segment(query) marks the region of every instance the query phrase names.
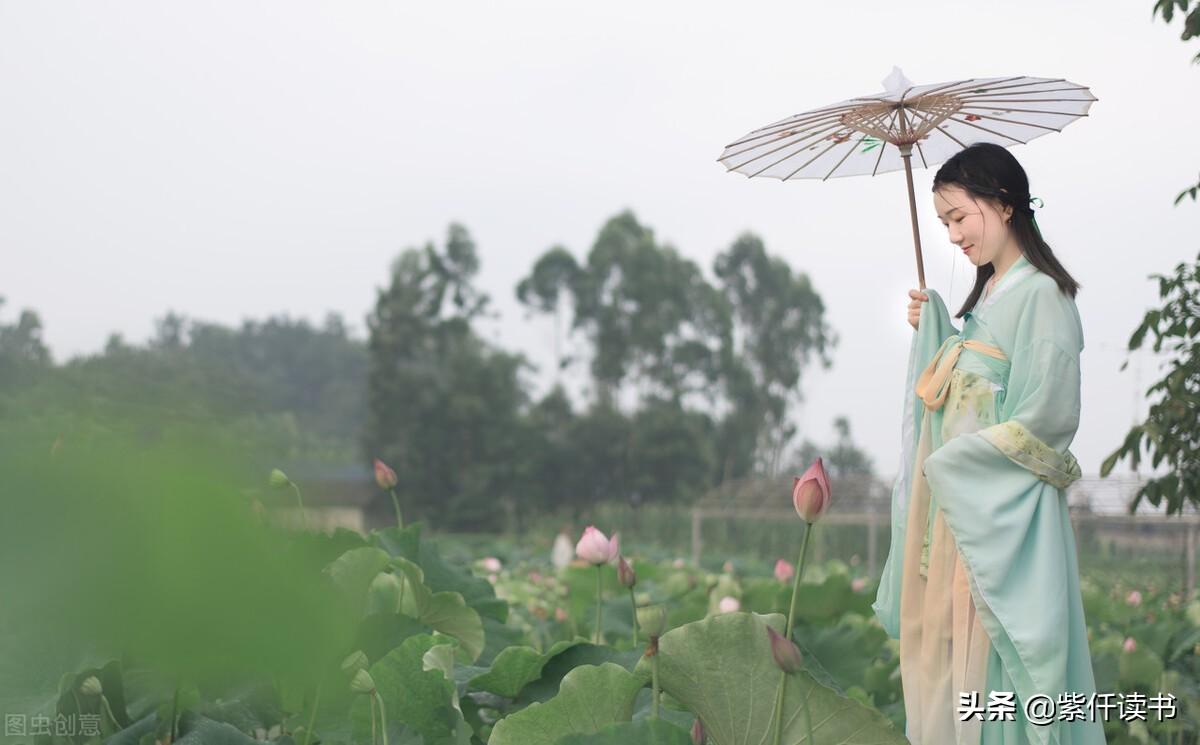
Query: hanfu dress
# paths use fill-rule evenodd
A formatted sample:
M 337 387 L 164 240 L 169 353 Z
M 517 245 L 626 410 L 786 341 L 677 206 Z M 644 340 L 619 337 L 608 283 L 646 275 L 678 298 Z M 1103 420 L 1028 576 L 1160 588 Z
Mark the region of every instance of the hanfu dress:
M 1103 723 L 1059 714 L 1063 696 L 1094 694 L 1095 688 L 1079 586 L 1075 541 L 1064 490 L 1081 472 L 1068 448 L 1079 424 L 1082 330 L 1074 300 L 1021 256 L 964 318 L 961 331 L 954 328 L 943 300 L 930 290 L 910 349 L 900 473 L 892 495 L 892 542 L 873 609 L 890 636 L 899 640 L 907 735 L 914 745 L 1104 744 Z

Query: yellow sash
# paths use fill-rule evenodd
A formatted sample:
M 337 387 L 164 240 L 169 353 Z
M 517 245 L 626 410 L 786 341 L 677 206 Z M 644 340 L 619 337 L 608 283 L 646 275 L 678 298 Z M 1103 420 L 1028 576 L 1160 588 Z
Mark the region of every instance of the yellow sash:
M 951 336 L 944 342 L 927 367 L 920 376 L 915 387 L 915 392 L 929 410 L 935 411 L 941 408 L 945 401 L 949 391 L 948 381 L 963 348 L 1002 360 L 1006 359 L 1003 351 L 996 347 L 974 340 L 964 340 L 959 336 Z

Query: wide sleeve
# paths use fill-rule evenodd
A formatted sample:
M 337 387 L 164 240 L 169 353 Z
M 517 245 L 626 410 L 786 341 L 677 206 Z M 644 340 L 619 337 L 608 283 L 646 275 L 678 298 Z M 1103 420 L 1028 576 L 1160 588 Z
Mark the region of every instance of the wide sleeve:
M 908 504 L 912 488 L 913 472 L 924 407 L 913 391 L 918 375 L 929 363 L 947 337 L 958 334 L 944 302 L 935 290 L 926 289 L 929 301 L 923 304 L 917 331 L 913 333 L 909 353 L 904 391 L 904 402 L 901 420 L 901 438 L 900 468 L 892 487 L 890 518 L 890 546 L 888 556 L 883 567 L 875 601 L 872 606 L 881 624 L 891 638 L 898 639 L 900 622 L 900 594 L 904 561 L 904 536 L 907 524 Z

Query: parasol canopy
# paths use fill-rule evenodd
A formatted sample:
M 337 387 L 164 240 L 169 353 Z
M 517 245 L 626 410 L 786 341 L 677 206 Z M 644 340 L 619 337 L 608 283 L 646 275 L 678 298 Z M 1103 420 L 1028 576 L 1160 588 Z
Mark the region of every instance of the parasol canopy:
M 1021 144 L 1058 130 L 1086 115 L 1095 98 L 1086 87 L 1063 79 L 1020 76 L 962 80 L 916 86 L 895 66 L 881 93 L 851 99 L 789 117 L 752 131 L 727 146 L 718 160 L 729 170 L 751 177 L 766 177 L 786 180 L 806 178 L 825 179 L 905 170 L 920 288 L 925 287 L 921 249 L 911 171 L 914 153 L 921 168 L 939 164 L 970 144 L 990 142 L 1006 146 Z

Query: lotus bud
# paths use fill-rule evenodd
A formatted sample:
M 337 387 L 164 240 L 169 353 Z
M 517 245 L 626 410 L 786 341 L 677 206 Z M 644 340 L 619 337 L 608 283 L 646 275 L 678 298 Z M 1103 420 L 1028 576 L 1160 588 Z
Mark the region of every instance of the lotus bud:
M 719 601 L 718 608 L 719 612 L 723 614 L 736 612 L 740 610 L 740 601 L 732 596 L 725 596 Z
M 1132 590 L 1127 596 L 1126 603 L 1131 606 L 1140 606 L 1143 599 L 1142 594 L 1137 590 Z
M 793 674 L 804 668 L 799 648 L 790 640 L 785 638 L 768 625 L 767 630 L 770 639 L 771 653 L 776 664 L 787 674 Z
M 631 589 L 636 585 L 637 579 L 636 574 L 634 570 L 624 557 L 619 557 L 617 568 L 618 579 L 620 584 L 626 588 Z
M 89 676 L 80 685 L 79 692 L 86 696 L 100 696 L 103 692 L 102 684 L 96 676 Z
M 859 577 L 852 580 L 851 585 L 852 591 L 856 593 L 861 592 L 868 586 L 868 580 L 864 577 Z
M 1137 648 L 1137 644 L 1135 639 L 1131 637 L 1127 637 L 1124 641 L 1123 646 L 1123 651 L 1127 653 L 1133 653 Z
M 357 671 L 367 669 L 369 665 L 369 660 L 363 651 L 359 650 L 352 653 L 345 658 L 341 664 L 341 671 L 348 677 L 352 677 Z
M 368 590 L 366 610 L 368 614 L 379 613 L 399 613 L 402 593 L 401 581 L 395 574 L 388 572 L 380 572 L 371 582 Z
M 569 617 L 566 611 L 561 607 L 556 607 L 554 615 L 557 622 L 561 623 L 565 623 Z
M 284 488 L 291 484 L 291 482 L 287 475 L 281 470 L 276 468 L 271 471 L 269 475 L 269 485 L 274 488 Z
M 615 532 L 611 539 L 593 526 L 587 526 L 576 546 L 576 554 L 579 559 L 596 566 L 614 562 L 619 554 L 619 538 Z
M 786 560 L 781 558 L 777 560 L 774 570 L 774 575 L 777 580 L 782 583 L 786 583 L 794 577 L 795 571 L 794 566 Z
M 691 738 L 693 745 L 705 745 L 706 739 L 706 735 L 704 727 L 698 716 L 695 720 L 691 730 Z
M 824 513 L 828 508 L 831 498 L 831 492 L 827 475 L 824 468 L 822 459 L 818 457 L 802 476 L 795 477 L 793 487 L 792 497 L 794 506 L 798 515 L 808 523 L 815 523 Z
M 373 694 L 376 689 L 375 684 L 372 677 L 367 670 L 361 669 L 356 671 L 350 685 L 352 691 L 359 694 Z
M 389 490 L 395 487 L 398 482 L 396 472 L 379 459 L 377 457 L 374 461 L 374 475 L 377 485 L 384 490 Z
M 638 608 L 636 612 L 638 624 L 647 636 L 654 637 L 661 636 L 665 629 L 667 618 L 667 612 L 665 607 L 661 605 L 653 605 Z
M 498 558 L 489 556 L 481 560 L 481 565 L 484 570 L 489 573 L 498 573 L 502 568 L 502 563 Z

